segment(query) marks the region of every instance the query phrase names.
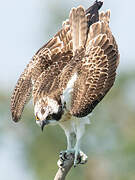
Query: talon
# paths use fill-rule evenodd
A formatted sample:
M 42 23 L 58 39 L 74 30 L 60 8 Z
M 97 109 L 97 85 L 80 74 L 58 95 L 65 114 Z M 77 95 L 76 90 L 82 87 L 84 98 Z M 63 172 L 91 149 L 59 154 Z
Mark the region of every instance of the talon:
M 74 166 L 75 168 L 77 165 L 78 164 L 85 164 L 87 162 L 88 158 L 82 151 L 77 152 L 75 153 Z
M 64 161 L 67 160 L 68 160 L 67 152 L 66 151 L 62 151 L 61 153 L 60 151 L 59 158 Z
M 81 156 L 79 156 L 77 160 L 78 160 L 77 164 L 81 164 Z
M 75 167 L 79 164 L 85 164 L 87 161 L 88 157 L 81 151 L 76 151 L 76 153 L 74 149 L 70 149 L 72 150 L 61 151 L 59 155 L 60 161 L 61 159 L 61 162 L 60 166 L 62 167 L 66 165 L 64 164 L 68 163 L 66 161 L 70 160 L 71 157 L 74 158 L 74 167 Z
M 59 155 L 59 158 L 63 160 L 63 161 L 68 160 L 70 160 L 70 157 L 73 156 L 74 156 L 74 150 L 70 149 L 72 150 L 61 151 Z
M 68 155 L 65 151 L 64 155 L 63 155 L 66 160 L 69 160 Z
M 64 161 L 65 160 L 67 159 L 66 154 L 66 152 L 60 152 L 59 157 L 60 159 Z

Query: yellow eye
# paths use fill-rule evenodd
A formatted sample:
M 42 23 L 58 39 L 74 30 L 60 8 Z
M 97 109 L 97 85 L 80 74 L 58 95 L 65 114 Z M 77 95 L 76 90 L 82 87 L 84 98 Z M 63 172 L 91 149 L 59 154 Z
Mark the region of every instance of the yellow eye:
M 36 120 L 39 121 L 38 115 L 37 117 L 36 115 Z

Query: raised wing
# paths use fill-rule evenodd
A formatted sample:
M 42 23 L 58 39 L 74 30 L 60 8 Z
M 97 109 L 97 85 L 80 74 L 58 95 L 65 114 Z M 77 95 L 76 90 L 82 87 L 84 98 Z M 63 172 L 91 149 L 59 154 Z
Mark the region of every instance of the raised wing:
M 18 122 L 21 117 L 22 112 L 24 108 L 24 106 L 29 100 L 31 96 L 33 84 L 35 84 L 38 78 L 42 73 L 43 72 L 55 63 L 58 63 L 56 62 L 60 60 L 57 58 L 61 56 L 59 55 L 64 52 L 64 53 L 69 52 L 72 48 L 72 44 L 70 35 L 69 31 L 70 31 L 69 21 L 65 21 L 61 30 L 45 45 L 37 52 L 24 71 L 21 75 L 16 85 L 11 98 L 11 107 L 12 119 L 16 122 Z
M 32 87 L 31 76 L 30 76 L 27 68 L 26 68 L 18 80 L 12 95 L 11 100 L 11 108 L 12 118 L 16 123 L 19 120 L 23 110 L 24 106 L 24 104 L 26 104 L 30 98 Z M 29 66 L 31 64 L 30 62 Z
M 116 69 L 118 64 L 119 58 L 119 54 L 116 42 L 113 36 L 109 27 L 110 11 L 105 12 L 107 13 L 102 12 L 99 17 L 99 21 L 91 25 L 89 32 L 88 37 L 86 44 L 86 48 L 84 57 L 83 57 L 81 65 L 77 72 L 78 72 L 78 78 L 76 82 L 75 81 L 74 89 L 72 97 L 71 112 L 71 114 L 78 117 L 82 117 L 88 115 L 103 98 L 113 85 L 115 79 L 116 73 Z

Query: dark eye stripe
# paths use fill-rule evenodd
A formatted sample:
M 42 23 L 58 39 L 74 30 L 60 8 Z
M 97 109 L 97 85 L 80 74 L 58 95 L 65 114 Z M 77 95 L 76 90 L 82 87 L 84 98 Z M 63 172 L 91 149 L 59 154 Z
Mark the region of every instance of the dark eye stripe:
M 47 120 L 51 120 L 52 119 L 52 115 L 48 115 L 46 119 Z
M 52 118 L 58 121 L 59 120 L 60 120 L 62 114 L 60 113 L 56 113 L 58 114 L 52 114 Z

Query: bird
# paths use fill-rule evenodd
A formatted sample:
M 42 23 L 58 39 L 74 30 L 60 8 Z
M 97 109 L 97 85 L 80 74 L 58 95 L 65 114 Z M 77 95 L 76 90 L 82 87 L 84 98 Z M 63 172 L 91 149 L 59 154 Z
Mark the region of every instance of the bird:
M 110 10 L 99 12 L 99 9 L 103 6 L 103 1 L 96 0 L 93 5 L 88 8 L 87 10 L 81 5 L 76 8 L 72 8 L 69 14 L 69 18 L 63 22 L 61 30 L 56 33 L 52 39 L 47 42 L 44 46 L 40 48 L 30 61 L 19 78 L 16 85 L 11 98 L 11 112 L 13 121 L 18 122 L 21 118 L 24 107 L 31 97 L 33 98 L 34 111 L 36 122 L 41 128 L 43 130 L 46 125 L 53 124 L 51 125 L 59 124 L 65 132 L 67 139 L 67 148 L 65 151 L 61 151 L 60 156 L 61 160 L 65 162 L 69 154 L 73 154 L 74 158 L 74 167 L 78 164 L 83 164 L 87 162 L 87 156 L 82 152 L 80 148 L 83 135 L 85 132 L 85 125 L 89 123 L 90 116 L 92 112 L 97 105 L 104 97 L 112 87 L 114 83 L 116 75 L 116 71 L 119 63 L 119 53 L 118 46 L 109 26 L 110 18 Z

